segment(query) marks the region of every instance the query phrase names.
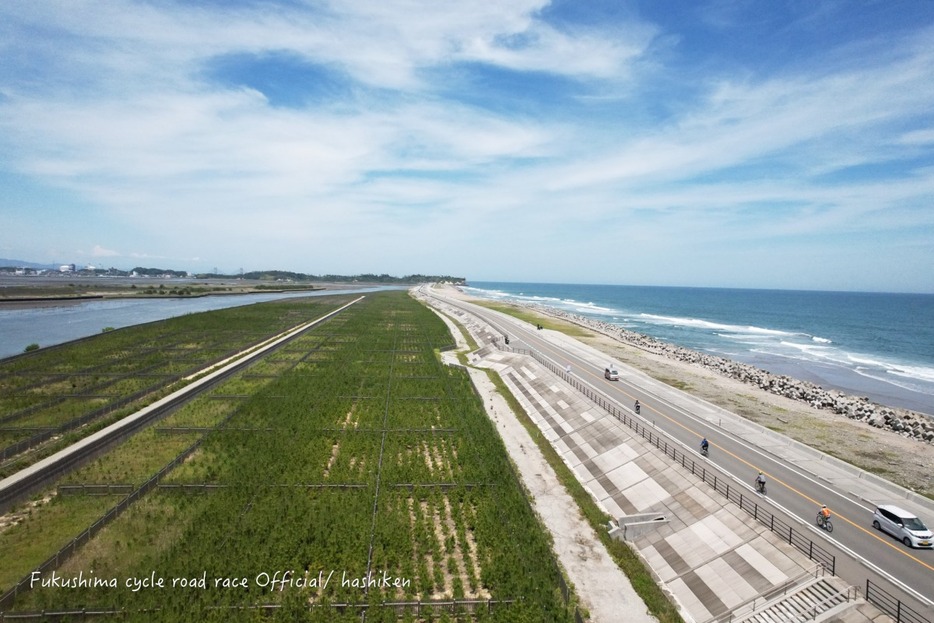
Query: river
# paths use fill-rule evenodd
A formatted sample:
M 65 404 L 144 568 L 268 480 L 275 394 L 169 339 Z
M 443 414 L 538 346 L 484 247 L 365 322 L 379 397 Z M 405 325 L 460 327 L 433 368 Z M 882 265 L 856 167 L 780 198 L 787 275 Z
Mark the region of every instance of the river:
M 288 298 L 357 294 L 398 288 L 398 286 L 373 286 L 367 287 L 298 292 L 220 295 L 191 298 L 150 298 L 96 299 L 64 302 L 53 305 L 45 304 L 35 307 L 0 307 L 0 359 L 23 353 L 27 345 L 37 344 L 42 348 L 101 333 L 106 328 L 121 328 L 189 314 Z

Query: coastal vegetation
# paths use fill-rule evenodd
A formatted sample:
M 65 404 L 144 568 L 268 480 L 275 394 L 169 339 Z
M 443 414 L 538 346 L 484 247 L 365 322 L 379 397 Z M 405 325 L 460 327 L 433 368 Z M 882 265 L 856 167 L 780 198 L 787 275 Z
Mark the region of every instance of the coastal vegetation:
M 113 330 L 105 330 L 93 337 L 43 349 L 29 349 L 27 354 L 0 361 L 0 477 L 8 476 L 74 441 L 76 435 L 86 435 L 154 401 L 192 374 L 218 361 L 250 347 L 286 329 L 329 312 L 350 299 L 345 295 L 238 307 L 181 316 L 162 321 Z
M 499 303 L 482 300 L 474 300 L 475 304 L 497 311 L 508 314 L 519 319 L 542 328 L 560 331 L 572 337 L 592 337 L 593 333 L 582 328 L 569 323 L 556 321 L 543 314 L 539 314 L 516 305 L 505 303 Z
M 531 508 L 502 443 L 465 371 L 441 365 L 436 352 L 452 342 L 444 322 L 402 291 L 374 294 L 296 339 L 60 482 L 56 494 L 20 509 L 21 520 L 0 532 L 2 559 L 31 561 L 0 579 L 2 591 L 81 530 L 74 523 L 90 524 L 121 496 L 92 496 L 81 487 L 125 485 L 134 490 L 158 475 L 158 484 L 58 566 L 59 586 L 47 574 L 15 601 L 15 611 L 117 609 L 129 620 L 252 620 L 264 613 L 281 620 L 359 621 L 365 606 L 367 621 L 436 620 L 571 621 L 571 610 L 559 591 L 561 576 L 545 532 Z M 260 319 L 287 318 L 286 324 L 298 324 L 310 299 L 249 306 L 263 309 L 241 323 L 270 330 Z M 85 345 L 123 332 L 119 330 L 90 338 Z M 230 317 L 212 324 L 221 334 Z M 257 336 L 244 327 L 241 343 Z
M 185 298 L 256 293 L 320 291 L 324 289 L 371 285 L 402 286 L 431 282 L 463 283 L 466 279 L 454 276 L 414 274 L 399 277 L 386 274 L 318 275 L 278 270 L 253 271 L 225 274 L 216 272 L 195 274 L 171 269 L 136 267 L 131 270 L 88 268 L 61 272 L 56 269 L 25 269 L 12 266 L 0 267 L 4 287 L 0 288 L 0 304 L 33 304 L 43 302 L 106 298 Z

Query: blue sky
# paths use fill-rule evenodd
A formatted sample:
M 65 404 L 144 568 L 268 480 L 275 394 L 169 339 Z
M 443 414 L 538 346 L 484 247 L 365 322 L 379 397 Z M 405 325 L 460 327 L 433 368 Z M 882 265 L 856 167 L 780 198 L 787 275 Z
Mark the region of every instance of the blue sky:
M 934 1 L 728 1 L 668 2 L 499 0 L 443 2 L 405 0 L 255 1 L 3 0 L 0 17 L 0 258 L 109 267 L 155 266 L 197 272 L 278 269 L 310 273 L 450 274 L 480 280 L 934 292 Z

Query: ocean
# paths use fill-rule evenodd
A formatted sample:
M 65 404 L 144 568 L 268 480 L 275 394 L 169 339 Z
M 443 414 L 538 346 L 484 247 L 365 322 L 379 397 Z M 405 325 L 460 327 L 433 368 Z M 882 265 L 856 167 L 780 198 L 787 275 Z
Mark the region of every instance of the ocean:
M 464 292 L 484 299 L 538 304 L 609 323 L 683 347 L 720 356 L 854 395 L 867 397 L 880 404 L 906 408 L 934 416 L 934 294 L 908 294 L 600 285 L 484 282 L 469 282 Z

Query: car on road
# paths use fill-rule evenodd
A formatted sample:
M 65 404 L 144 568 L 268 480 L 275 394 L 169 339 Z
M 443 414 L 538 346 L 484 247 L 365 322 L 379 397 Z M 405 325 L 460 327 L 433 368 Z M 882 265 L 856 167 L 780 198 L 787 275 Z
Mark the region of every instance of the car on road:
M 896 506 L 888 504 L 878 505 L 873 514 L 873 528 L 889 533 L 910 547 L 927 548 L 934 546 L 934 535 L 919 518 L 907 511 Z
M 618 372 L 615 368 L 611 366 L 606 368 L 604 373 L 605 379 L 615 381 L 619 379 Z

